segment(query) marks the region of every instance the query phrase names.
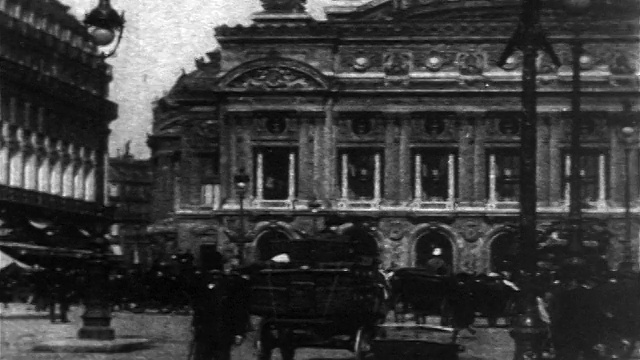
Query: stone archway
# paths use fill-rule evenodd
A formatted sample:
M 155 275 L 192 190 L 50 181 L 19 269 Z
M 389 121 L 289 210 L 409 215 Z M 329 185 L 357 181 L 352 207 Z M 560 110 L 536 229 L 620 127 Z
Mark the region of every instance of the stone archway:
M 518 266 L 517 259 L 519 249 L 518 240 L 518 234 L 513 231 L 502 231 L 497 234 L 490 240 L 488 248 L 489 248 L 489 271 L 494 272 L 501 272 L 506 271 L 513 273 Z
M 450 238 L 440 231 L 434 230 L 430 230 L 417 237 L 414 247 L 415 259 L 414 266 L 431 270 L 433 274 L 442 275 L 448 275 L 454 270 L 454 249 Z
M 260 261 L 266 261 L 279 254 L 284 253 L 288 253 L 289 249 L 289 244 L 292 239 L 289 235 L 286 229 L 276 226 L 270 226 L 258 234 L 255 241 L 256 245 L 256 259 Z

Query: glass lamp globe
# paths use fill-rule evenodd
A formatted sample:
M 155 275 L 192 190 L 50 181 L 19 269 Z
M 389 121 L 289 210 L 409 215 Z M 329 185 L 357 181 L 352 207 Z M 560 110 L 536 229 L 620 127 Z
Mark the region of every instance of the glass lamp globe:
M 630 142 L 632 141 L 632 136 L 634 135 L 635 131 L 636 130 L 632 127 L 630 126 L 626 126 L 621 129 L 621 131 L 622 135 L 625 141 Z
M 115 34 L 114 31 L 104 28 L 94 27 L 89 30 L 90 34 L 94 40 L 94 41 L 97 46 L 105 46 L 111 44 L 115 38 Z

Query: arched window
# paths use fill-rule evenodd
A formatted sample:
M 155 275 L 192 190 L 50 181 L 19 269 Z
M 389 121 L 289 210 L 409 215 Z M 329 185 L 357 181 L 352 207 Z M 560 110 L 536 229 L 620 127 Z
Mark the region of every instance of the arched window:
M 416 242 L 415 249 L 416 255 L 415 266 L 428 269 L 435 275 L 449 275 L 453 270 L 453 248 L 449 238 L 445 235 L 438 231 L 429 231 L 418 238 Z
M 491 258 L 491 271 L 496 272 L 502 272 L 504 271 L 513 272 L 518 265 L 517 263 L 518 245 L 516 233 L 512 232 L 503 232 L 495 237 L 491 243 L 490 249 L 491 253 L 490 260 Z

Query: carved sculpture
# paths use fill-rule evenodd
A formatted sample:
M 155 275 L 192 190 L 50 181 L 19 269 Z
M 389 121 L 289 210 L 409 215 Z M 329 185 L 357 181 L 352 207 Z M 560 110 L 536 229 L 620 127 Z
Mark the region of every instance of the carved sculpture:
M 237 78 L 230 82 L 228 86 L 232 88 L 256 89 L 265 89 L 269 90 L 284 89 L 315 89 L 321 87 L 319 83 L 314 79 L 301 72 L 285 67 L 266 67 L 264 68 L 255 69 L 241 75 Z
M 410 68 L 411 58 L 409 54 L 405 53 L 388 53 L 384 55 L 383 68 L 384 71 L 387 76 L 405 76 L 409 74 Z
M 483 72 L 485 65 L 485 59 L 483 54 L 477 53 L 460 53 L 458 56 L 459 73 L 463 75 L 479 75 Z
M 219 73 L 220 69 L 221 54 L 220 49 L 214 49 L 216 50 L 206 53 L 209 61 L 205 61 L 204 57 L 200 57 L 195 59 L 195 64 L 197 69 L 203 71 L 209 70 L 215 73 Z

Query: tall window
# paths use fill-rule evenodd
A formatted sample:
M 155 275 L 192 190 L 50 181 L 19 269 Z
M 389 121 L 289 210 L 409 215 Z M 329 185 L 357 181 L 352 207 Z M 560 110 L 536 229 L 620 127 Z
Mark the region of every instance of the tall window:
M 201 185 L 200 204 L 207 206 L 218 207 L 220 197 L 219 174 L 219 157 L 217 153 L 205 153 L 197 155 L 199 170 L 200 175 L 201 173 Z
M 419 201 L 453 201 L 455 196 L 455 178 L 456 156 L 453 151 L 446 149 L 418 149 L 413 152 L 414 174 L 414 198 Z
M 289 147 L 262 147 L 255 150 L 254 157 L 256 186 L 255 189 L 255 195 L 257 200 L 290 200 L 295 198 L 297 193 L 297 168 L 296 170 L 297 149 Z
M 518 149 L 498 149 L 490 152 L 488 158 L 488 183 L 489 201 L 494 203 L 497 202 L 517 202 L 520 198 L 520 190 L 519 186 L 520 176 L 520 155 Z
M 351 149 L 345 149 L 340 151 L 338 164 L 340 177 L 341 195 L 342 199 L 357 200 L 380 200 L 383 186 L 382 179 L 382 175 L 383 163 L 382 165 L 383 154 L 382 150 L 367 148 L 353 148 Z
M 580 184 L 581 200 L 589 202 L 605 201 L 607 197 L 606 188 L 607 190 L 607 177 L 606 172 L 608 159 L 606 152 L 598 149 L 581 149 L 579 158 L 580 164 L 579 168 L 580 178 Z M 570 197 L 570 193 L 571 157 L 569 151 L 565 151 L 563 155 L 565 166 L 563 185 L 565 195 L 565 199 L 568 204 Z

